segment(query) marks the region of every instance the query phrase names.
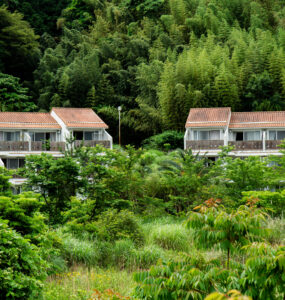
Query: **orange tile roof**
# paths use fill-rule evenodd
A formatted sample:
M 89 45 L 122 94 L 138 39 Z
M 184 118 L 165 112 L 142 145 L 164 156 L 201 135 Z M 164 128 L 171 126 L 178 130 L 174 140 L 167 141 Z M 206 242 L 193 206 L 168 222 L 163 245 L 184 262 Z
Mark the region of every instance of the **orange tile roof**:
M 230 107 L 226 107 L 224 108 L 191 108 L 188 117 L 185 127 L 187 128 L 192 127 L 225 127 L 228 125 L 231 112 L 231 108 Z
M 285 127 L 285 111 L 267 111 L 263 112 L 234 112 L 231 114 L 231 118 L 229 126 L 229 128 L 262 128 L 275 127 L 273 128 L 280 127 Z
M 26 112 L 0 112 L 0 128 L 13 129 L 15 128 L 20 129 L 42 129 L 46 128 L 53 129 L 61 129 L 60 125 L 59 125 L 53 117 L 48 113 Z
M 54 111 L 60 119 L 64 122 L 67 127 L 74 128 L 109 128 L 96 113 L 90 108 L 52 108 L 52 111 Z

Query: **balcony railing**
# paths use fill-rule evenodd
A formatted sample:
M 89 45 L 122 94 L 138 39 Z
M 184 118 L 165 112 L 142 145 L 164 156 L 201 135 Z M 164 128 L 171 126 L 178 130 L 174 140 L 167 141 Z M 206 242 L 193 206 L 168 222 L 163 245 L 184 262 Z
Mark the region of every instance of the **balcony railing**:
M 263 145 L 261 140 L 259 141 L 229 141 L 229 146 L 234 146 L 235 148 L 235 150 L 261 150 L 263 149 Z
M 35 142 L 31 142 L 31 151 L 64 151 L 65 149 L 65 143 L 63 142 L 51 142 L 33 141 Z
M 279 149 L 279 147 L 278 147 L 281 143 L 283 141 L 279 140 L 267 140 L 265 144 L 266 149 Z
M 108 140 L 100 140 L 102 141 L 94 140 L 83 141 L 81 140 L 75 140 L 74 145 L 76 147 L 84 146 L 89 147 L 95 147 L 97 145 L 101 145 L 105 147 L 106 148 L 110 148 L 111 146 L 111 142 Z
M 186 141 L 186 145 L 187 149 L 198 150 L 204 150 L 215 149 L 219 149 L 219 147 L 224 145 L 224 141 L 222 140 L 193 140 L 189 141 Z
M 0 141 L 0 151 L 29 151 L 29 142 L 25 141 Z

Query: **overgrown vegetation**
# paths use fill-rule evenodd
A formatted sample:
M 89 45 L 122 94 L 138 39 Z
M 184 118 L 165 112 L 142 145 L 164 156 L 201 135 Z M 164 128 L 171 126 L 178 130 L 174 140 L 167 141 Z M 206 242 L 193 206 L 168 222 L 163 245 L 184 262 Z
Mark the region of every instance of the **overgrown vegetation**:
M 0 176 L 1 190 L 0 202 L 2 225 L 0 234 L 8 236 L 0 241 L 0 257 L 3 264 L 1 292 L 6 298 L 17 299 L 25 293 L 32 299 L 56 299 L 47 287 L 57 292 L 59 298 L 68 297 L 66 293 L 72 292 L 73 299 L 90 299 L 114 297 L 124 300 L 127 296 L 146 299 L 204 299 L 208 294 L 215 293 L 208 297 L 219 297 L 235 290 L 254 299 L 283 299 L 285 283 L 284 278 L 284 212 L 283 187 L 276 183 L 284 174 L 284 152 L 280 156 L 261 161 L 257 158 L 233 159 L 227 155 L 231 148 L 223 148 L 217 161 L 213 163 L 188 151 L 175 150 L 170 152 L 132 148 L 110 150 L 98 146 L 94 148 L 79 148 L 75 151 L 67 151 L 61 159 L 55 159 L 45 154 L 29 157 L 26 164 L 19 172 L 28 178 L 24 189 L 31 190 L 12 196 L 9 183 L 9 172 L 3 168 Z M 94 278 L 104 270 L 113 270 L 117 279 L 119 272 L 135 278 L 122 290 L 108 290 L 105 284 L 95 283 Z M 11 283 L 12 278 L 22 281 L 21 274 L 32 277 L 31 290 L 23 283 Z M 79 268 L 86 283 L 81 283 L 73 268 Z M 70 287 L 71 279 L 66 274 L 71 274 L 76 286 Z M 31 259 L 19 248 L 22 243 Z M 4 277 L 8 269 L 12 268 L 10 277 Z M 270 160 L 279 161 L 270 167 Z M 67 292 L 59 284 L 62 280 Z M 43 280 L 49 276 L 43 289 Z M 113 282 L 109 288 L 117 286 Z M 14 264 L 18 269 L 13 271 Z M 276 189 L 271 191 L 263 188 Z

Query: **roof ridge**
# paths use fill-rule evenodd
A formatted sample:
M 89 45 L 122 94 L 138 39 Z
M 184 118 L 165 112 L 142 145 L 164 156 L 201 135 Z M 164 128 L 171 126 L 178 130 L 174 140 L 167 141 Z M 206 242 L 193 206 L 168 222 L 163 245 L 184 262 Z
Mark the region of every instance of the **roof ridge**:
M 249 114 L 254 113 L 285 113 L 285 111 L 254 111 L 252 112 L 248 111 L 246 112 L 231 112 L 234 114 L 238 114 L 251 113 Z

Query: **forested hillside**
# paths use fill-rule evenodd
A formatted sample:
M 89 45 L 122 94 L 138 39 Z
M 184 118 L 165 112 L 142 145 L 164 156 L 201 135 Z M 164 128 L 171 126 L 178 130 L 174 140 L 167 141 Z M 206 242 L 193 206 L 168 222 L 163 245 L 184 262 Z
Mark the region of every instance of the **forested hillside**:
M 271 110 L 285 110 L 285 0 L 108 0 L 43 0 L 0 0 L 0 9 L 0 73 L 0 111 L 31 110 L 48 110 L 53 106 L 93 107 L 111 127 L 111 133 L 115 135 L 117 123 L 117 106 L 123 106 L 123 143 L 139 143 L 142 139 L 167 129 L 182 130 L 190 107 L 231 106 L 233 111 Z

